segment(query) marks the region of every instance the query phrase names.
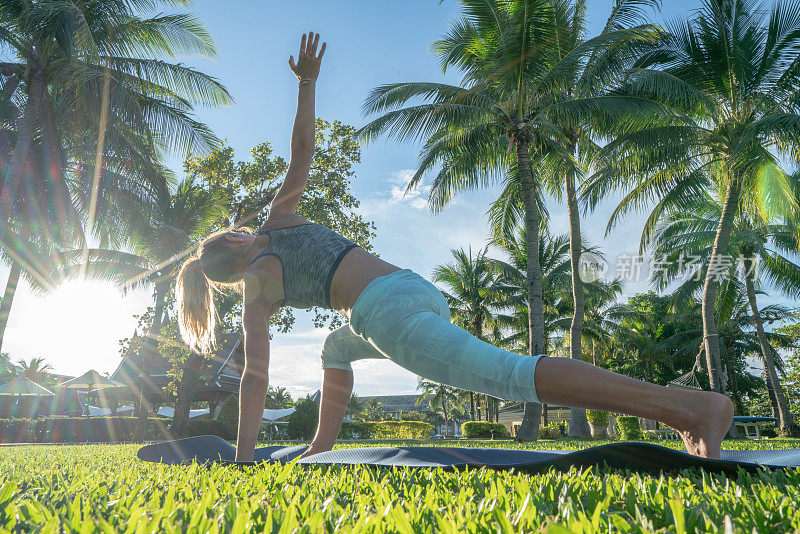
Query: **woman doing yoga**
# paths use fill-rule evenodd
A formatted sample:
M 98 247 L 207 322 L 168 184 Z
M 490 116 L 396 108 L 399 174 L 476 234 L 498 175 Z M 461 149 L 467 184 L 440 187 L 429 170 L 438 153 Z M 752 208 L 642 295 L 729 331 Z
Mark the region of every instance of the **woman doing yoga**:
M 240 389 L 240 411 L 236 460 L 252 461 L 267 391 L 269 359 L 268 319 L 283 305 L 304 309 L 317 306 L 339 311 L 350 323 L 330 333 L 322 347 L 323 380 L 318 430 L 304 457 L 333 448 L 353 386 L 352 361 L 365 358 L 386 358 L 427 379 L 505 399 L 589 408 L 625 413 L 657 420 L 678 430 L 691 454 L 718 459 L 722 440 L 731 423 L 732 405 L 728 397 L 715 393 L 670 389 L 615 374 L 577 360 L 539 356 L 529 357 L 507 352 L 478 339 L 451 323 L 449 308 L 440 290 L 417 274 L 377 258 L 335 232 L 307 220 L 295 213 L 306 183 L 314 148 L 314 116 L 315 86 L 326 44 L 318 50 L 319 34 L 303 35 L 297 61 L 290 57 L 290 68 L 299 79 L 298 107 L 292 134 L 290 164 L 284 181 L 271 206 L 265 223 L 255 235 L 231 231 L 216 234 L 201 243 L 195 255 L 184 263 L 177 282 L 180 323 L 184 338 L 196 351 L 207 352 L 213 348 L 215 323 L 214 290 L 223 285 L 243 284 L 243 319 L 245 362 Z

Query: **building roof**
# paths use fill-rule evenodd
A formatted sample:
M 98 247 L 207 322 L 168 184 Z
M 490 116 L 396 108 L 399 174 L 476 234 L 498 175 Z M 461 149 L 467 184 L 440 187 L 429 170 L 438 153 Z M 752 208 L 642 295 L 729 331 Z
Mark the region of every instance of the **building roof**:
M 229 333 L 219 337 L 216 351 L 209 357 L 204 359 L 204 364 L 200 373 L 201 380 L 205 385 L 201 388 L 205 393 L 215 390 L 237 394 L 244 362 L 244 352 L 241 337 L 235 333 Z M 172 365 L 168 358 L 159 353 L 153 362 L 147 364 L 147 373 L 145 377 L 145 389 L 151 394 L 161 395 L 163 387 L 167 385 L 172 379 L 170 372 Z M 135 356 L 125 357 L 111 376 L 111 378 L 132 387 L 134 391 L 138 388 L 140 377 L 144 350 L 140 350 Z
M 431 412 L 430 406 L 427 402 L 423 401 L 417 404 L 417 400 L 421 395 L 411 394 L 409 395 L 368 396 L 360 398 L 363 401 L 368 401 L 374 399 L 381 404 L 383 411 L 388 412 L 396 412 L 401 411 L 406 412 L 415 411 L 423 413 Z

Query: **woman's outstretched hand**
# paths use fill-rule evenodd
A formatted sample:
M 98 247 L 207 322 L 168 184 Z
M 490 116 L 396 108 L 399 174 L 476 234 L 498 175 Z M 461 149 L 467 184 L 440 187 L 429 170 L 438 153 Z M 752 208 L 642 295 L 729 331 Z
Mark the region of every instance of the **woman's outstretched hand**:
M 317 56 L 317 49 L 319 42 L 319 35 L 311 32 L 302 36 L 297 62 L 295 63 L 294 55 L 289 57 L 289 65 L 293 73 L 297 76 L 300 81 L 308 80 L 315 82 L 319 74 L 321 63 L 326 47 L 326 43 L 324 41 Z

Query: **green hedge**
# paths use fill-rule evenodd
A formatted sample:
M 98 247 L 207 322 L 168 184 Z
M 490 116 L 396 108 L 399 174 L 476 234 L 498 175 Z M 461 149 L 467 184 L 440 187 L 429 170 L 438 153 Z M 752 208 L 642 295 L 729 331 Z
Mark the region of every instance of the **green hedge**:
M 235 440 L 235 435 L 230 432 L 227 427 L 218 420 L 210 419 L 191 419 L 188 423 L 183 436 L 180 437 L 187 437 L 205 435 L 213 435 L 221 437 L 228 440 Z
M 0 443 L 72 443 L 95 442 L 115 443 L 135 441 L 138 419 L 131 417 L 70 417 L 64 418 L 20 419 L 0 419 Z M 212 420 L 191 420 L 188 425 L 186 434 L 181 437 L 212 434 L 228 439 L 232 439 L 222 424 Z M 171 419 L 161 418 L 150 418 L 147 422 L 144 439 L 148 441 L 174 439 L 168 428 L 171 423 Z
M 617 416 L 617 424 L 621 439 L 625 441 L 632 440 L 639 440 L 643 438 L 643 434 L 637 417 L 633 416 Z
M 608 423 L 608 412 L 599 410 L 586 409 L 586 413 L 588 422 L 596 424 L 603 425 Z
M 558 422 L 552 422 L 547 425 L 540 426 L 539 430 L 538 439 L 553 440 L 562 438 L 562 433 Z
M 500 423 L 477 421 L 469 421 L 462 424 L 462 433 L 465 438 L 470 438 L 474 439 L 481 438 L 492 438 L 492 432 L 494 432 L 494 437 L 497 439 L 504 439 L 509 437 L 509 434 L 505 426 Z
M 0 443 L 61 443 L 84 442 L 127 442 L 134 441 L 138 419 L 131 417 L 70 417 L 66 418 L 20 419 L 0 419 Z M 166 428 L 171 421 L 161 418 L 152 418 L 148 420 L 144 440 L 159 440 L 171 438 Z
M 433 426 L 429 423 L 418 421 L 380 421 L 378 422 L 343 422 L 338 437 L 340 439 L 426 439 L 431 437 Z

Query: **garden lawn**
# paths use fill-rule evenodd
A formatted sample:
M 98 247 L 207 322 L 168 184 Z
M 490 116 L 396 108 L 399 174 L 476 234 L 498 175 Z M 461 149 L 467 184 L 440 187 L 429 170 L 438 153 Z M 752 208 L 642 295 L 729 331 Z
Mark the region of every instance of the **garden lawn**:
M 379 469 L 358 467 L 307 468 L 273 465 L 251 468 L 230 467 L 172 466 L 139 462 L 134 455 L 139 445 L 94 445 L 86 446 L 24 446 L 0 447 L 0 531 L 31 531 L 224 532 L 250 530 L 278 532 L 451 532 L 515 532 L 549 527 L 555 532 L 656 531 L 666 529 L 673 531 L 791 531 L 800 530 L 800 469 L 730 477 L 687 471 L 678 476 L 656 477 L 619 471 L 575 470 L 534 475 L 478 470 L 447 472 L 441 470 Z M 726 442 L 725 448 L 800 448 L 800 440 Z M 541 441 L 523 448 L 571 449 L 597 445 L 600 441 Z M 459 441 L 460 446 L 520 447 L 510 441 L 486 442 Z M 347 447 L 378 445 L 364 442 L 343 444 Z M 422 445 L 418 442 L 396 442 L 392 445 Z M 423 445 L 454 445 L 436 440 Z M 678 442 L 657 442 L 679 448 Z

